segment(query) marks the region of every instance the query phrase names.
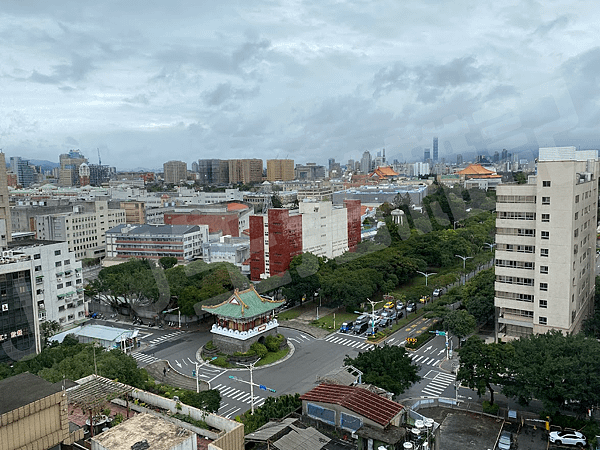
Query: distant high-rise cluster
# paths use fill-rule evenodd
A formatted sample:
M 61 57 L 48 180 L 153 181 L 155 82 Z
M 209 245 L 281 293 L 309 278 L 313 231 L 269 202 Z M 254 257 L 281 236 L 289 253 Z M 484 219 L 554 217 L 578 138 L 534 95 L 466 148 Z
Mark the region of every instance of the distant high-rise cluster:
M 168 184 L 179 184 L 183 179 L 183 181 L 187 180 L 187 163 L 180 161 L 176 161 L 172 160 L 167 162 L 163 164 L 164 178 L 164 182 Z

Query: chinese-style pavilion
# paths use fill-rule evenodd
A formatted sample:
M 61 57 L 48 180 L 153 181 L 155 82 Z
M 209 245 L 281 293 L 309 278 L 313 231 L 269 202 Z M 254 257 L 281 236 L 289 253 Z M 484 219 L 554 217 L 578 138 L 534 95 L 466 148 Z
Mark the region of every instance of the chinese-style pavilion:
M 209 306 L 201 306 L 203 310 L 216 316 L 216 323 L 212 325 L 213 344 L 225 353 L 246 352 L 254 342 L 263 342 L 265 337 L 269 335 L 276 335 L 278 323 L 275 317 L 275 309 L 283 305 L 284 301 L 273 300 L 260 296 L 253 286 L 243 291 L 235 290 L 232 296 L 220 304 Z

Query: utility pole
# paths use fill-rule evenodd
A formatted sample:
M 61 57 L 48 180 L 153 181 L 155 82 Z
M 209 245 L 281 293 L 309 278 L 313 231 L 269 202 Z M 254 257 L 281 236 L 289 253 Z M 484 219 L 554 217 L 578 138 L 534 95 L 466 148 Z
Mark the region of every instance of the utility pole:
M 218 358 L 215 356 L 208 360 L 203 361 L 202 363 L 198 363 L 197 361 L 193 362 L 195 363 L 195 370 L 193 373 L 196 379 L 196 392 L 199 393 L 199 369 L 207 363 L 211 361 L 213 361 Z M 210 388 L 210 383 L 209 386 Z
M 251 414 L 254 414 L 254 394 L 253 387 L 258 386 L 262 390 L 267 390 L 271 392 L 277 392 L 273 389 L 269 388 L 263 385 L 253 383 L 253 372 L 254 366 L 260 361 L 260 357 L 259 359 L 250 364 L 245 364 L 236 362 L 236 364 L 246 367 L 250 372 L 250 381 L 242 380 L 235 376 L 229 376 L 229 378 L 240 382 L 245 383 L 250 385 L 251 403 Z

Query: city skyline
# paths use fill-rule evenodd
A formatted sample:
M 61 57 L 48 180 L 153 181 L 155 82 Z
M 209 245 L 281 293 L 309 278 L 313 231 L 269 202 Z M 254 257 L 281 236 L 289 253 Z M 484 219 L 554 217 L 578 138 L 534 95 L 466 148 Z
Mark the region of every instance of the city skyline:
M 169 158 L 188 162 L 213 158 L 293 159 L 297 163 L 359 160 L 365 150 L 375 154 L 385 148 L 387 160 L 417 161 L 439 136 L 439 160 L 458 154 L 488 154 L 504 149 L 531 159 L 531 152 L 539 147 L 573 145 L 583 148 L 599 148 L 596 129 L 600 115 L 594 81 L 600 58 L 600 47 L 596 46 L 595 27 L 600 6 L 559 2 L 551 4 L 520 3 L 509 6 L 459 2 L 446 5 L 415 3 L 368 4 L 308 2 L 280 5 L 260 2 L 249 5 L 232 2 L 206 5 L 180 1 L 169 2 L 117 3 L 102 1 L 91 4 L 63 0 L 58 3 L 6 1 L 0 5 L 3 41 L 2 100 L 0 104 L 0 147 L 8 156 L 55 161 L 61 153 L 78 148 L 94 164 L 98 148 L 104 163 L 121 169 L 158 168 Z

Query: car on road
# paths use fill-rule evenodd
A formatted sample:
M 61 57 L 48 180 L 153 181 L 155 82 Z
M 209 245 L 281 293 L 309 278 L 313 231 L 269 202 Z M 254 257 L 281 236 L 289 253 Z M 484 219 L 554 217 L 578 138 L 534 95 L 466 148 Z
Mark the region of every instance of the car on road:
M 394 308 L 394 303 L 390 301 L 389 301 L 384 304 L 384 309 L 390 309 Z
M 356 334 L 358 335 L 363 333 L 368 330 L 369 324 L 368 322 L 362 322 L 356 324 L 353 330 L 354 334 Z
M 500 450 L 510 450 L 512 445 L 512 433 L 508 431 L 504 430 L 505 431 L 502 431 L 499 439 L 497 448 Z
M 423 296 L 420 298 L 420 302 L 426 304 L 430 299 L 430 297 L 428 296 Z
M 348 321 L 350 322 L 343 322 L 340 328 L 340 332 L 345 333 L 349 332 L 353 329 L 354 325 L 352 321 Z
M 406 307 L 406 311 L 408 312 L 412 312 L 416 310 L 416 304 L 414 303 L 408 303 Z
M 381 318 L 389 319 L 394 320 L 396 319 L 397 313 L 393 310 L 387 310 L 389 311 L 384 311 L 381 316 Z
M 403 309 L 404 307 L 404 306 L 403 302 L 399 301 L 396 304 L 396 310 L 398 310 L 398 311 Z
M 441 295 L 441 290 L 439 289 L 435 289 L 433 292 L 433 296 L 436 297 L 442 296 Z
M 389 318 L 381 318 L 376 322 L 375 327 L 376 329 L 380 329 L 388 327 L 392 325 L 392 320 Z
M 587 445 L 587 441 L 585 436 L 581 433 L 577 431 L 554 431 L 549 434 L 549 439 L 551 443 L 555 443 L 561 445 L 574 445 L 578 446 L 583 447 Z

